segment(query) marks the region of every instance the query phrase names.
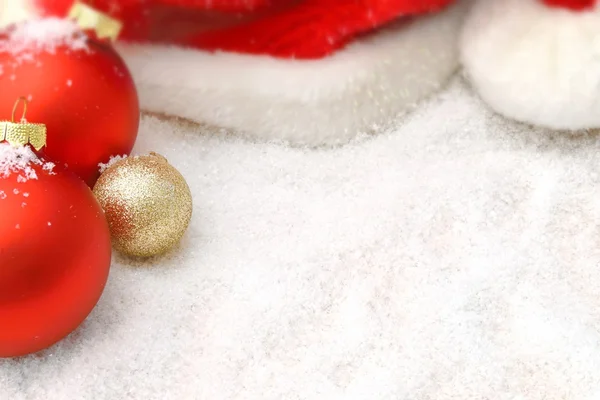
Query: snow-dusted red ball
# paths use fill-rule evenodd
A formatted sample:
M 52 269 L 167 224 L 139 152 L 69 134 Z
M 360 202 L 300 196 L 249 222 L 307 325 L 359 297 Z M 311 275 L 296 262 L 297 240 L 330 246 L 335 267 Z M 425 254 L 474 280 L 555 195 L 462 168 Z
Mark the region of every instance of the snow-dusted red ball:
M 111 245 L 109 229 L 105 216 L 87 185 L 74 174 L 35 155 L 29 147 L 14 148 L 6 143 L 0 144 L 0 357 L 13 357 L 37 352 L 54 344 L 76 329 L 86 318 L 98 302 L 107 281 L 111 258 Z
M 98 163 L 107 163 L 112 156 L 130 154 L 136 139 L 139 122 L 139 104 L 134 82 L 124 62 L 109 43 L 92 39 L 85 34 L 72 22 L 53 18 L 23 22 L 0 32 L 0 110 L 6 110 L 5 115 L 0 114 L 0 119 L 7 119 L 15 99 L 24 96 L 29 100 L 28 118 L 46 124 L 48 131 L 47 155 L 58 163 L 65 165 L 92 186 L 99 175 Z

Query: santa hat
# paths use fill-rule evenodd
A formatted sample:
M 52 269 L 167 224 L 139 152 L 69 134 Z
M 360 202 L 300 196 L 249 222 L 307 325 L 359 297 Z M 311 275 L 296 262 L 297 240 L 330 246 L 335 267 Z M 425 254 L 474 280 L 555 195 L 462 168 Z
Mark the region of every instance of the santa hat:
M 419 101 L 441 87 L 456 69 L 458 62 L 457 36 L 461 25 L 461 7 L 448 7 L 453 0 L 364 0 L 360 1 L 334 0 L 214 0 L 210 2 L 191 0 L 95 0 L 94 5 L 100 7 L 125 21 L 124 42 L 118 46 L 131 68 L 139 88 L 142 107 L 147 111 L 179 116 L 255 138 L 286 141 L 302 145 L 341 144 L 359 135 L 379 130 L 400 113 L 407 111 Z M 169 44 L 156 43 L 160 38 L 153 27 L 152 10 L 176 10 L 183 7 L 190 13 L 211 12 L 213 20 L 228 21 L 223 26 L 205 31 L 190 30 L 169 38 Z M 29 0 L 23 4 L 29 9 L 18 17 L 48 11 L 64 15 L 73 0 Z M 175 26 L 180 22 L 181 14 L 164 13 L 158 27 Z M 18 5 L 11 0 L 4 0 L 4 18 L 14 14 Z M 229 25 L 231 17 L 244 19 L 233 26 Z
M 600 127 L 600 7 L 595 0 L 486 0 L 476 3 L 467 19 L 461 42 L 461 56 L 466 74 L 483 99 L 497 112 L 512 119 L 560 130 L 575 130 Z

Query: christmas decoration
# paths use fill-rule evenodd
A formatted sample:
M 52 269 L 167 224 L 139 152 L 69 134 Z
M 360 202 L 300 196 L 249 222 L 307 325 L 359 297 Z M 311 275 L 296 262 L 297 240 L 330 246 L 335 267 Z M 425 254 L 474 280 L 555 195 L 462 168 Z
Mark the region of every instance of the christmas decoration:
M 7 142 L 14 146 L 22 146 L 29 145 L 37 151 L 41 150 L 46 145 L 47 135 L 47 130 L 45 124 L 31 123 L 26 123 L 25 116 L 27 112 L 27 100 L 22 97 L 15 102 L 12 113 L 12 118 L 10 123 L 5 121 L 0 124 L 0 142 Z M 15 123 L 15 115 L 18 107 L 21 102 L 23 103 L 23 113 L 20 120 L 21 123 Z
M 44 144 L 45 128 L 40 124 L 16 123 L 12 122 L 0 122 L 4 140 L 0 144 L 0 325 L 0 357 L 13 357 L 37 352 L 54 344 L 76 329 L 94 308 L 102 293 L 108 276 L 111 258 L 110 232 L 103 212 L 86 184 L 71 172 L 47 160 L 45 156 L 35 152 L 32 147 L 41 148 Z
M 92 5 L 107 12 L 124 22 L 123 38 L 138 41 L 167 41 L 203 49 L 232 51 L 236 52 L 308 59 L 323 57 L 344 46 L 359 35 L 369 32 L 398 18 L 435 11 L 447 6 L 455 0 L 365 0 L 359 1 L 337 0 L 220 0 L 207 1 L 188 0 L 94 0 Z M 72 0 L 37 0 L 35 4 L 48 14 L 62 16 L 72 4 Z
M 175 246 L 183 236 L 189 224 L 192 213 L 192 198 L 190 190 L 185 180 L 179 172 L 167 162 L 165 158 L 155 153 L 145 156 L 137 156 L 118 160 L 106 168 L 95 185 L 94 192 L 106 214 L 115 248 L 124 254 L 135 257 L 148 257 L 163 254 Z
M 29 20 L 0 31 L 0 91 L 4 94 L 0 98 L 0 109 L 7 108 L 12 100 L 24 93 L 32 106 L 30 117 L 45 122 L 49 130 L 47 154 L 58 163 L 69 168 L 92 186 L 98 175 L 97 165 L 116 154 L 129 154 L 136 139 L 139 120 L 139 106 L 135 86 L 128 70 L 119 56 L 107 41 L 101 41 L 99 37 L 114 37 L 114 25 L 107 25 L 105 20 L 99 19 L 97 31 L 84 33 L 74 22 L 57 19 Z M 86 26 L 90 25 L 90 12 L 80 10 L 73 15 L 82 19 Z
M 596 0 L 488 0 L 475 3 L 464 29 L 461 51 L 464 68 L 474 87 L 491 107 L 502 115 L 525 123 L 537 125 L 557 130 L 570 130 L 589 129 L 600 127 L 600 61 L 598 44 L 600 40 L 600 6 Z

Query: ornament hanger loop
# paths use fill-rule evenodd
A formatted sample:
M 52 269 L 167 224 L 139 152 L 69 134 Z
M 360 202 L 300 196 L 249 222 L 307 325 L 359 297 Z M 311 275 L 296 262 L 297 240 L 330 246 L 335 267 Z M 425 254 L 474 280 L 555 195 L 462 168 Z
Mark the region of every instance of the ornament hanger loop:
M 46 144 L 47 133 L 45 125 L 40 123 L 28 123 L 25 118 L 27 111 L 28 101 L 26 97 L 19 97 L 15 103 L 12 112 L 12 117 L 11 121 L 0 121 L 0 142 L 6 141 L 14 146 L 19 146 L 30 145 L 36 150 L 41 150 Z M 15 117 L 18 107 L 21 102 L 23 103 L 23 112 L 19 122 L 15 122 Z
M 28 100 L 24 97 L 19 97 L 15 103 L 12 112 L 12 122 L 15 123 L 15 114 L 17 110 L 19 103 L 23 102 L 23 112 L 21 117 L 20 122 L 24 122 L 27 110 Z

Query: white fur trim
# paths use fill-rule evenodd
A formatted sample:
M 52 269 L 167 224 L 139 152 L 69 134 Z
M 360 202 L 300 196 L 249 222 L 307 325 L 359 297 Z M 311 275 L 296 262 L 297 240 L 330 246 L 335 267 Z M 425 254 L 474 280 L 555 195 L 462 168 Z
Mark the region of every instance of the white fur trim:
M 574 12 L 546 7 L 536 0 L 484 0 L 475 5 L 467 20 L 462 37 L 461 55 L 466 73 L 484 100 L 499 113 L 516 120 L 557 129 L 578 129 L 600 127 L 600 10 L 585 12 Z
M 408 110 L 425 97 L 439 89 L 455 71 L 458 65 L 458 38 L 464 7 L 456 6 L 444 12 L 400 23 L 396 26 L 357 43 L 331 57 L 314 61 L 293 61 L 226 53 L 211 54 L 194 50 L 163 46 L 119 44 L 119 48 L 131 69 L 139 89 L 141 103 L 143 110 L 178 116 L 234 131 L 247 137 L 264 140 L 281 140 L 300 145 L 318 146 L 345 143 L 360 135 L 380 131 L 397 115 Z M 14 0 L 0 0 L 9 4 Z

